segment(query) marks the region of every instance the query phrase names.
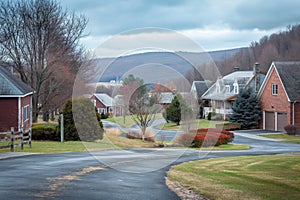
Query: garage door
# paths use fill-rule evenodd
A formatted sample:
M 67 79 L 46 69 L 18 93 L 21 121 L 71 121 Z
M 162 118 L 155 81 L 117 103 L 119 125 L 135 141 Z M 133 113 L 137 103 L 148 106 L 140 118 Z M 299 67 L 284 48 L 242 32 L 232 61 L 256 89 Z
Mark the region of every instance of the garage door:
M 266 110 L 265 115 L 265 129 L 268 130 L 275 130 L 275 117 L 274 112 L 267 112 Z
M 278 112 L 277 115 L 277 127 L 278 131 L 284 131 L 284 128 L 287 124 L 287 113 L 282 112 Z

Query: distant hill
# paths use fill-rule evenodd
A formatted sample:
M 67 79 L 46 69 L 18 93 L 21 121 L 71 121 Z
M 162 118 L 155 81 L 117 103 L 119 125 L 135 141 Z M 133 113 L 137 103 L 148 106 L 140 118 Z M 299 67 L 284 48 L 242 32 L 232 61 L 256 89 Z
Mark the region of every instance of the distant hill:
M 102 58 L 94 59 L 99 67 L 104 67 L 108 66 L 99 81 L 106 81 L 115 80 L 123 76 L 123 74 L 128 72 L 136 67 L 151 63 L 154 63 L 167 66 L 171 68 L 184 75 L 190 70 L 193 69 L 193 65 L 197 66 L 204 63 L 213 61 L 218 62 L 228 59 L 244 48 L 239 48 L 235 49 L 215 51 L 201 53 L 181 52 L 171 53 L 173 52 L 150 52 L 138 54 L 131 55 L 115 58 Z
M 288 26 L 285 31 L 281 31 L 270 35 L 262 37 L 259 41 L 255 41 L 250 44 L 249 48 L 243 49 L 238 52 L 233 56 L 217 63 L 222 74 L 226 74 L 232 71 L 234 67 L 238 67 L 242 70 L 250 70 L 256 62 L 260 63 L 260 67 L 262 72 L 267 72 L 270 66 L 273 61 L 300 61 L 300 25 L 296 25 L 292 26 Z

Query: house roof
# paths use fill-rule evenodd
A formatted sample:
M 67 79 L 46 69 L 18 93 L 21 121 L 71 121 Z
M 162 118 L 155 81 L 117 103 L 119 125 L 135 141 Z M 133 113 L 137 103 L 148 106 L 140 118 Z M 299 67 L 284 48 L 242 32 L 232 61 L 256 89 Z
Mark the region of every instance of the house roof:
M 108 95 L 104 93 L 96 93 L 93 95 L 107 107 L 112 106 L 113 106 L 113 99 Z
M 190 92 L 196 92 L 197 97 L 200 98 L 201 98 L 201 97 L 208 89 L 212 84 L 212 82 L 208 80 L 204 80 L 206 81 L 193 81 L 192 87 L 191 90 L 195 90 Z
M 34 92 L 35 91 L 26 84 L 16 77 L 11 73 L 2 67 L 0 65 L 0 95 L 3 96 L 25 96 Z
M 225 100 L 234 99 L 233 97 L 237 95 L 234 92 L 234 88 L 233 84 L 236 82 L 238 85 L 239 90 L 244 88 L 247 86 L 253 87 L 251 86 L 255 85 L 250 83 L 254 81 L 254 75 L 253 71 L 236 71 L 227 75 L 222 78 L 219 78 L 202 96 L 203 100 L 204 99 Z M 260 76 L 261 83 L 265 76 L 261 73 Z M 219 86 L 219 91 L 217 91 L 217 86 Z
M 170 104 L 172 101 L 175 95 L 174 93 L 170 92 L 162 92 L 164 93 L 160 93 L 159 98 L 159 103 L 164 104 Z
M 260 94 L 261 96 L 263 89 L 267 83 L 273 69 L 277 69 L 275 70 L 277 71 L 284 88 L 290 102 L 291 101 L 295 101 L 300 102 L 300 62 L 273 62 L 268 72 L 267 77 L 263 84 L 263 86 L 259 92 L 259 96 Z

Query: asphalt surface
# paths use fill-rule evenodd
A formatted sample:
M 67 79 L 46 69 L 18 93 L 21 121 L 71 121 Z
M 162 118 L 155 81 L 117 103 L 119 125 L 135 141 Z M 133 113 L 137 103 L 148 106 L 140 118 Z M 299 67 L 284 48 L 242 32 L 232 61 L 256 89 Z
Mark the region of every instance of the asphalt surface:
M 166 186 L 165 181 L 166 174 L 172 165 L 193 160 L 212 158 L 233 156 L 274 154 L 294 152 L 300 152 L 300 145 L 281 142 L 275 140 L 262 138 L 251 132 L 236 132 L 234 143 L 247 144 L 252 146 L 251 150 L 231 151 L 209 151 L 157 149 L 133 149 L 123 150 L 119 149 L 93 152 L 75 153 L 47 154 L 23 154 L 18 157 L 18 153 L 13 155 L 16 157 L 4 156 L 0 160 L 0 199 L 129 199 L 179 199 L 179 197 Z

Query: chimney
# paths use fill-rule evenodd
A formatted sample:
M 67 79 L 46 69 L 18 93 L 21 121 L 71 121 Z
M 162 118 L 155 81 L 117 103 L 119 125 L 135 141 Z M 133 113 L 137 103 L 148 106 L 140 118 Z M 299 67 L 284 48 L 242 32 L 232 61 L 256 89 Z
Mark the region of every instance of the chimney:
M 233 72 L 239 71 L 240 70 L 239 67 L 234 67 L 233 70 Z
M 255 84 L 254 82 L 254 91 L 257 92 L 259 91 L 260 87 L 260 64 L 257 62 L 256 62 L 253 67 L 253 72 Z

